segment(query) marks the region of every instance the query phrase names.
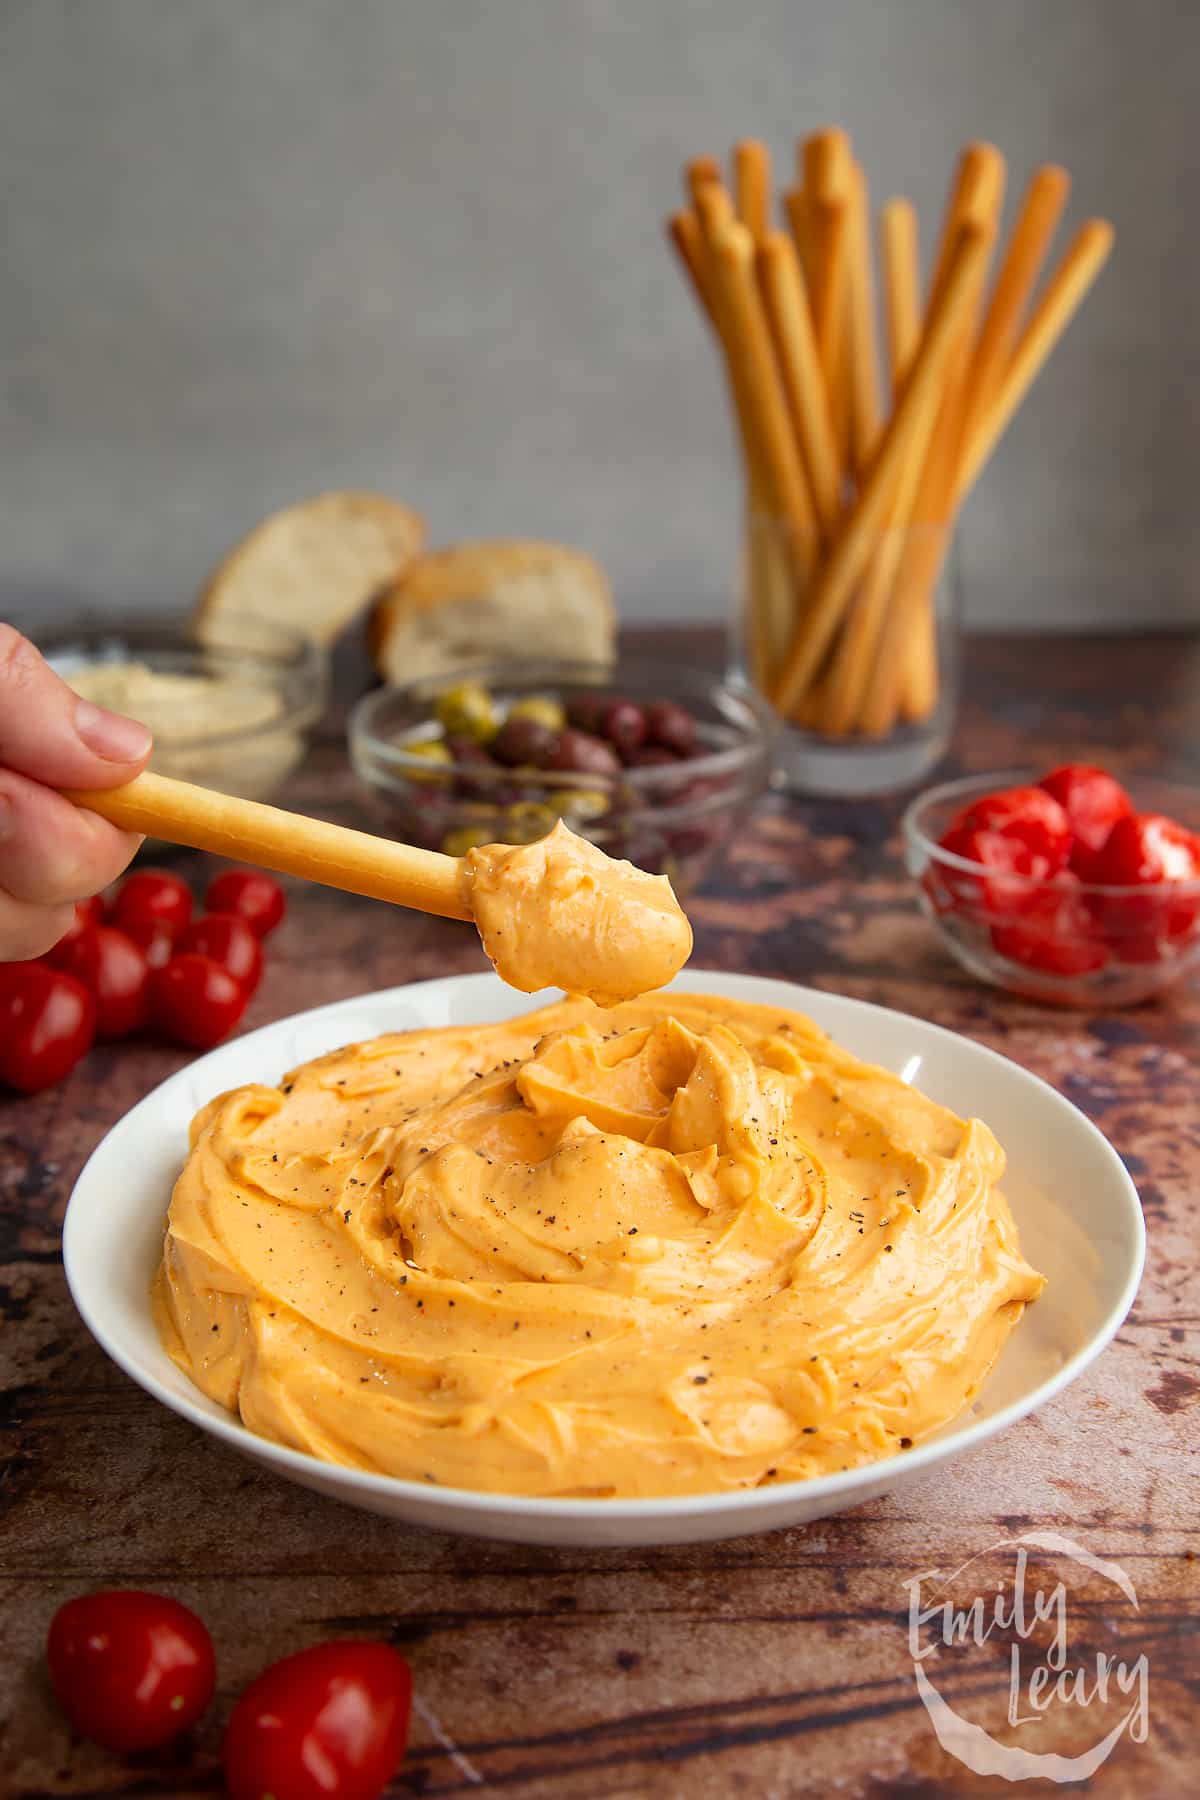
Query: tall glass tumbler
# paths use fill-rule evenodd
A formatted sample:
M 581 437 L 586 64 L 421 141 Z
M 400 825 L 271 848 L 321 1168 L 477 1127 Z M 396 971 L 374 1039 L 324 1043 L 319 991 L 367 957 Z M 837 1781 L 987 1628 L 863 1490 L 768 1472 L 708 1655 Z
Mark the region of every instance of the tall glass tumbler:
M 942 523 L 912 524 L 856 536 L 851 527 L 829 553 L 769 516 L 751 512 L 747 518 L 738 596 L 732 622 L 729 660 L 774 703 L 782 722 L 776 760 L 784 783 L 802 793 L 850 796 L 881 793 L 915 784 L 940 760 L 949 741 L 958 702 L 961 634 L 958 567 L 952 530 Z

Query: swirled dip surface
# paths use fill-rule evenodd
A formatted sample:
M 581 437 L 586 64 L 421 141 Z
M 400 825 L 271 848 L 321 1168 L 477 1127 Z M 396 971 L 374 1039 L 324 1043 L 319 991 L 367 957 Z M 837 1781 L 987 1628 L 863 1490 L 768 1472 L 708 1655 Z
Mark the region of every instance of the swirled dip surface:
M 275 1087 L 250 1085 L 210 1103 L 192 1123 L 192 1150 L 173 1195 L 154 1304 L 166 1347 L 199 1386 L 260 1434 L 335 1462 L 430 1482 L 537 1495 L 656 1495 L 727 1489 L 832 1471 L 884 1456 L 948 1421 L 974 1392 L 1042 1279 L 1024 1260 L 998 1182 L 1005 1159 L 992 1134 L 842 1051 L 804 1017 L 774 1008 L 673 993 L 599 1012 L 585 1000 L 566 1001 L 503 1025 L 396 1034 L 315 1060 Z
M 464 860 L 464 883 L 484 948 L 503 980 L 518 990 L 531 993 L 550 986 L 561 987 L 607 1005 L 665 986 L 685 963 L 692 950 L 692 931 L 666 876 L 653 876 L 626 861 L 614 860 L 559 822 L 546 837 L 525 846 L 489 845 L 471 851 Z

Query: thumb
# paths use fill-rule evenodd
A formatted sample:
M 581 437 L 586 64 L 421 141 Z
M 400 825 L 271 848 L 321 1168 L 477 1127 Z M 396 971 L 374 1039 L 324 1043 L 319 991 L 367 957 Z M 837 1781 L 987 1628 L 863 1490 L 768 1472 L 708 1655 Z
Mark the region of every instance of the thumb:
M 36 647 L 11 626 L 0 622 L 0 764 L 51 787 L 103 788 L 118 785 L 132 779 L 143 768 L 152 747 L 151 734 L 143 725 L 79 698 L 48 666 Z

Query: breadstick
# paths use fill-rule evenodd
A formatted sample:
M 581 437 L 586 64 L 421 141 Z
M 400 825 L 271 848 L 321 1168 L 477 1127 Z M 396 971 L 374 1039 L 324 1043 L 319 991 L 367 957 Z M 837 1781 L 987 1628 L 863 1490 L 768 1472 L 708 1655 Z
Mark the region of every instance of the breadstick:
M 826 703 L 826 692 L 827 680 L 825 674 L 819 674 L 802 699 L 793 716 L 794 723 L 806 731 L 819 732 L 823 729 L 823 720 Z
M 765 144 L 757 140 L 743 140 L 736 145 L 734 155 L 734 175 L 737 213 L 741 222 L 751 233 L 756 242 L 761 240 L 770 228 L 771 167 L 770 154 Z
M 745 227 L 732 223 L 714 241 L 714 260 L 727 355 L 735 382 L 744 399 L 748 430 L 758 449 L 765 488 L 776 518 L 793 536 L 796 552 L 803 554 L 810 550 L 815 520 L 799 450 L 793 434 L 765 316 L 755 280 L 753 241 Z
M 749 482 L 746 497 L 746 578 L 749 582 L 747 617 L 755 683 L 765 693 L 768 687 L 786 646 L 795 615 L 794 567 L 786 541 L 761 492 Z
M 972 142 L 966 146 L 960 157 L 948 201 L 936 260 L 930 283 L 929 302 L 931 306 L 940 285 L 945 278 L 956 233 L 966 221 L 984 217 L 998 217 L 1002 199 L 1005 174 L 1005 160 L 996 147 L 987 142 Z
M 696 213 L 689 210 L 672 215 L 668 222 L 668 234 L 700 303 L 724 348 L 722 336 L 722 324 L 718 311 L 719 297 L 716 288 L 709 243 Z M 710 192 L 701 202 L 700 212 L 710 219 L 710 232 L 720 229 L 732 216 L 727 196 L 720 186 L 719 179 L 709 184 Z M 761 483 L 754 446 L 748 435 L 739 394 L 730 372 L 731 399 L 735 407 L 748 475 L 752 486 Z
M 696 190 L 695 208 L 708 258 L 711 263 L 717 238 L 735 221 L 735 214 L 731 197 L 719 177 L 704 180 Z
M 855 728 L 876 659 L 887 607 L 904 545 L 904 533 L 915 503 L 921 470 L 920 460 L 913 456 L 903 469 L 885 527 L 874 549 L 833 654 L 822 707 L 822 727 L 831 735 L 842 735 Z M 910 201 L 900 199 L 887 202 L 881 218 L 890 376 L 894 407 L 920 338 L 920 311 L 916 213 Z
M 865 181 L 845 132 L 832 128 L 809 135 L 797 149 L 798 180 L 781 196 L 790 236 L 771 227 L 770 154 L 759 140 L 741 140 L 733 154 L 734 205 L 716 158 L 696 157 L 685 170 L 693 206 L 669 219 L 670 239 L 722 348 L 742 441 L 747 478 L 749 638 L 754 673 L 787 717 L 832 732 L 885 733 L 899 716 L 926 717 L 937 700 L 936 616 L 933 599 L 955 515 L 1109 254 L 1114 234 L 1105 220 L 1086 222 L 1030 309 L 1030 297 L 1069 191 L 1065 171 L 1044 165 L 1030 179 L 986 310 L 982 290 L 1003 194 L 1005 159 L 990 143 L 969 143 L 956 166 L 921 308 L 916 213 L 907 199 L 893 199 L 881 210 L 880 245 L 892 414 L 883 427 L 874 331 L 870 213 Z M 843 515 L 843 480 L 853 467 L 859 496 Z M 810 573 L 818 534 L 827 550 L 814 582 Z
M 1114 236 L 1108 222 L 1094 219 L 1082 226 L 1047 288 L 1019 342 L 1000 389 L 982 424 L 974 426 L 970 443 L 959 445 L 951 497 L 951 520 L 998 439 L 1108 257 Z M 912 629 L 901 699 L 906 717 L 918 720 L 928 716 L 937 700 L 934 618 L 927 596 L 939 577 L 950 536 L 949 529 L 914 545 L 914 567 L 898 579 L 898 586 L 910 584 Z
M 1053 350 L 1106 261 L 1115 238 L 1112 224 L 1102 219 L 1090 219 L 1082 225 L 1045 288 L 1017 344 L 997 392 L 966 449 L 956 493 L 959 503 L 966 497 L 997 442 Z
M 842 130 L 831 128 L 804 139 L 803 156 L 811 245 L 815 263 L 812 299 L 814 318 L 828 381 L 827 340 L 832 332 L 840 338 L 844 324 L 840 310 L 846 251 L 845 234 L 847 223 L 844 213 L 849 201 L 852 170 L 852 158 L 848 136 Z
M 756 479 L 747 473 L 744 512 L 745 537 L 742 576 L 743 585 L 742 600 L 743 623 L 749 672 L 754 685 L 765 692 L 777 660 L 773 639 L 771 578 L 767 558 L 769 543 L 763 524 L 763 503 Z
M 986 254 L 967 302 L 958 341 L 951 353 L 944 396 L 917 486 L 906 537 L 895 578 L 895 588 L 882 630 L 860 715 L 860 727 L 867 735 L 880 736 L 891 730 L 901 709 L 912 719 L 926 718 L 936 704 L 938 673 L 934 593 L 947 543 L 961 443 L 963 380 L 969 355 L 972 321 L 979 308 L 986 265 Z M 975 214 L 990 251 L 994 236 L 998 191 L 982 197 Z
M 828 127 L 808 135 L 798 147 L 798 174 L 800 183 L 815 198 L 827 198 L 845 195 L 850 167 L 853 159 L 850 136 L 840 127 Z
M 848 364 L 850 213 L 853 161 L 849 138 L 844 131 L 832 128 L 808 136 L 803 145 L 803 164 L 809 203 L 810 235 L 815 266 L 811 294 L 813 314 L 841 468 L 848 468 L 851 428 L 851 405 Z
M 827 388 L 833 396 L 839 376 L 846 322 L 845 283 L 849 218 L 845 201 L 817 199 L 813 208 L 813 230 L 817 263 L 817 278 L 812 297 L 813 315 Z
M 881 225 L 886 323 L 893 405 L 907 372 L 920 336 L 920 313 L 917 214 L 910 200 L 902 198 L 889 200 L 882 210 Z
M 711 324 L 716 325 L 704 243 L 698 219 L 694 212 L 688 210 L 672 214 L 667 223 L 668 237 L 675 249 L 703 312 Z
M 451 918 L 472 918 L 458 859 L 144 771 L 128 784 L 114 788 L 63 791 L 71 801 L 127 829 L 296 875 L 337 888 Z
M 796 433 L 802 449 L 817 518 L 826 541 L 832 538 L 840 517 L 840 470 L 816 337 L 799 261 L 793 243 L 785 232 L 769 232 L 758 252 L 758 262 L 762 289 Z
M 751 673 L 764 690 L 777 663 L 788 628 L 787 619 L 779 617 L 778 582 L 770 572 L 769 547 L 763 529 L 752 522 L 778 516 L 752 396 L 747 390 L 744 358 L 738 354 L 717 264 L 717 244 L 723 233 L 733 228 L 735 219 L 731 198 L 718 175 L 702 182 L 698 191 L 697 208 L 702 265 L 713 321 L 723 353 L 746 473 L 747 528 L 752 532 L 746 559 L 746 607 Z M 806 565 L 796 564 L 797 578 L 806 573 Z
M 903 603 L 892 608 L 892 624 L 901 617 L 907 621 L 907 635 L 901 639 L 887 635 L 864 708 L 870 730 L 890 729 L 886 715 L 903 709 L 907 717 L 921 720 L 934 709 L 938 684 L 937 645 L 932 591 L 939 573 L 947 534 L 923 529 L 915 533 L 905 550 L 896 581 Z M 960 341 L 949 368 L 945 398 L 913 509 L 914 522 L 924 528 L 950 519 L 965 423 L 965 387 L 976 320 L 981 305 L 985 264 L 969 304 Z M 990 246 L 998 229 L 1006 169 L 1004 157 L 990 144 L 971 144 L 964 152 L 951 198 L 950 215 L 953 220 L 973 219 L 988 231 Z
M 772 694 L 778 710 L 788 716 L 794 711 L 824 657 L 887 512 L 899 475 L 910 455 L 923 456 L 942 397 L 949 358 L 957 342 L 972 289 L 981 273 L 987 249 L 987 235 L 981 227 L 967 224 L 960 232 L 945 279 L 937 293 L 905 390 L 885 432 L 852 514 L 838 537 L 814 585 L 804 617 L 799 622 Z
M 1010 354 L 1015 332 L 1068 196 L 1070 181 L 1065 170 L 1048 164 L 1036 170 L 1029 183 L 971 359 L 964 404 L 963 439 L 968 445 L 1002 378 Z
M 858 726 L 873 671 L 877 666 L 887 611 L 905 545 L 921 473 L 921 460 L 914 454 L 903 467 L 888 518 L 873 549 L 863 579 L 835 648 L 825 688 L 821 725 L 830 735 L 843 735 Z
M 785 191 L 783 198 L 785 212 L 807 288 L 811 294 L 815 270 L 811 238 L 811 225 L 808 206 L 808 197 L 802 186 Z
M 983 419 L 973 425 L 970 439 L 961 450 L 954 495 L 955 507 L 961 505 L 990 454 L 1108 257 L 1114 236 L 1110 223 L 1092 219 L 1081 227 L 1042 296 L 1020 340 L 998 390 Z M 927 717 L 936 702 L 936 683 L 930 680 L 932 617 L 927 606 L 923 617 L 918 606 L 915 613 L 915 660 L 908 664 L 903 696 L 905 715 L 917 719 Z M 914 582 L 923 583 L 926 592 L 937 581 L 949 538 L 949 533 L 921 547 L 921 566 Z
M 847 239 L 847 323 L 852 451 L 855 467 L 861 476 L 874 450 L 880 426 L 879 380 L 875 338 L 875 292 L 872 259 L 869 192 L 862 165 L 856 162 L 850 168 Z
M 713 156 L 705 155 L 692 160 L 686 165 L 685 184 L 689 199 L 693 204 L 697 204 L 703 187 L 710 184 L 722 184 L 723 177 L 719 162 Z

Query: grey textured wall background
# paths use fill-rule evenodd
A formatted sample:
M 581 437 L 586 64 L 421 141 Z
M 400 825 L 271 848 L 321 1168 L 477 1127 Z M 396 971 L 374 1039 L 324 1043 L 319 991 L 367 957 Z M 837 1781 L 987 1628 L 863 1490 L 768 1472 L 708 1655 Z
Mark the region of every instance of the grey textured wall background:
M 378 485 L 422 507 L 436 536 L 543 532 L 583 543 L 607 561 L 631 616 L 721 614 L 735 550 L 738 499 L 715 363 L 660 237 L 684 158 L 756 132 L 787 158 L 796 132 L 835 120 L 852 129 L 879 198 L 907 191 L 920 203 L 928 248 L 955 153 L 968 136 L 990 136 L 1009 154 L 1012 189 L 1041 158 L 1062 160 L 1076 176 L 1071 218 L 1107 211 L 1119 231 L 1113 260 L 971 503 L 961 557 L 970 617 L 1002 625 L 1139 625 L 1196 619 L 1200 515 L 1193 499 L 1200 408 L 1199 5 L 1196 0 L 366 0 L 9 0 L 0 11 L 0 342 L 5 393 L 0 511 L 0 612 L 82 601 L 181 607 L 223 546 L 274 505 L 330 485 Z

